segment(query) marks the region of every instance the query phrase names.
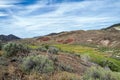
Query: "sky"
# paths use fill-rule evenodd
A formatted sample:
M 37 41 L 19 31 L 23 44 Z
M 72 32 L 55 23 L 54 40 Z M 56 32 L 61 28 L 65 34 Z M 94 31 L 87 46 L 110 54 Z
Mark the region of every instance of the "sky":
M 99 29 L 104 28 L 117 23 L 120 23 L 120 0 L 0 0 L 0 34 L 6 34 L 4 35 L 13 34 L 22 38 L 28 38 L 32 37 L 45 35 L 51 33 L 66 31 L 79 30 L 86 30 Z

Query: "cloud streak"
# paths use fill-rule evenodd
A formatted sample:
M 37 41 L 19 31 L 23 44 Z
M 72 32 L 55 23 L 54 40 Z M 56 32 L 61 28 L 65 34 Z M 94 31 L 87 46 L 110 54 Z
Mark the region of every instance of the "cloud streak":
M 22 2 L 27 2 L 24 0 L 23 1 L 15 0 L 11 1 L 5 0 L 5 3 L 4 1 L 0 3 L 0 26 L 3 26 L 1 27 L 0 28 L 2 31 L 1 30 L 0 34 L 7 34 L 11 33 L 21 37 L 30 37 L 44 35 L 53 32 L 69 31 L 74 30 L 82 29 L 86 30 L 93 29 L 98 29 L 106 27 L 115 23 L 119 23 L 120 21 L 120 14 L 119 16 L 120 10 L 120 1 L 118 0 L 110 0 L 112 1 L 106 0 L 100 0 L 102 1 L 96 0 L 73 0 L 61 0 L 63 1 L 55 0 L 35 0 L 34 4 L 33 2 L 32 2 L 28 4 L 27 3 L 25 4 Z M 2 4 L 2 8 L 1 6 Z

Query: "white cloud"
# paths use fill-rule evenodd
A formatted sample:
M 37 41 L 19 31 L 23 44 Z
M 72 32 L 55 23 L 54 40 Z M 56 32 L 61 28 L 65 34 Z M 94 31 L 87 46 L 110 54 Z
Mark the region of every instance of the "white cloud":
M 7 16 L 8 16 L 8 14 L 1 12 L 0 13 L 0 17 Z
M 19 0 L 0 0 L 0 8 L 7 8 L 14 7 L 15 2 L 16 3 L 19 3 L 21 1 Z
M 9 14 L 9 19 L 7 20 L 5 20 L 9 22 L 9 24 L 7 24 L 3 22 L 4 25 L 8 27 L 12 30 L 12 29 L 16 32 L 12 32 L 18 34 L 21 35 L 19 36 L 29 37 L 39 35 L 47 34 L 53 32 L 59 32 L 65 30 L 70 31 L 68 30 L 86 29 L 98 29 L 100 26 L 100 28 L 105 27 L 114 23 L 116 23 L 120 21 L 119 19 L 120 15 L 119 16 L 120 10 L 119 11 L 120 5 L 119 6 L 120 1 L 116 2 L 115 1 L 111 2 L 108 0 L 100 0 L 102 1 L 94 0 L 92 1 L 88 0 L 80 2 L 65 3 L 57 4 L 46 5 L 45 2 L 41 2 L 39 1 L 34 4 L 27 6 L 17 6 L 12 4 L 17 2 L 14 0 L 16 2 L 10 2 L 6 3 L 4 2 L 1 4 L 6 5 L 12 5 L 16 7 L 8 8 L 7 7 L 8 16 Z M 45 11 L 46 9 L 48 10 L 52 8 L 56 8 L 51 11 L 47 12 Z M 24 36 L 24 32 L 29 34 L 29 35 Z M 23 33 L 20 34 L 21 30 L 25 30 L 24 31 Z M 6 15 L 1 13 L 0 13 L 1 16 Z M 37 11 L 37 14 L 30 14 L 32 13 L 36 13 Z M 14 10 L 11 9 L 15 8 L 14 9 Z M 14 30 L 18 29 L 17 30 L 17 31 Z M 41 9 L 42 8 L 44 9 Z

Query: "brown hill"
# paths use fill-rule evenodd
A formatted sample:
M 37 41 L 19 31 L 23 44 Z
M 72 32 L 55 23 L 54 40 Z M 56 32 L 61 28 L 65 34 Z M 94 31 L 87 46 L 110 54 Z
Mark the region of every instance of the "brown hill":
M 38 37 L 36 40 L 38 41 L 36 42 L 47 43 L 55 43 L 70 44 L 88 44 L 106 46 L 116 47 L 120 47 L 119 44 L 120 46 L 120 29 L 119 31 L 120 27 L 120 24 L 116 24 L 114 25 L 113 25 L 107 28 L 100 30 L 89 30 L 87 31 L 81 30 L 66 32 L 56 33 L 55 35 L 55 33 L 51 35 L 47 35 L 42 37 Z

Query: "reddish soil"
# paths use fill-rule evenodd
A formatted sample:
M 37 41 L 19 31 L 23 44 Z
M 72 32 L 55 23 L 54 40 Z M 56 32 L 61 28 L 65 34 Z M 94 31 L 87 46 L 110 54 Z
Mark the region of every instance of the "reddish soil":
M 74 41 L 74 39 L 67 39 L 62 43 L 66 44 L 70 43 Z
M 57 40 L 58 43 L 63 43 L 65 41 L 63 40 Z

